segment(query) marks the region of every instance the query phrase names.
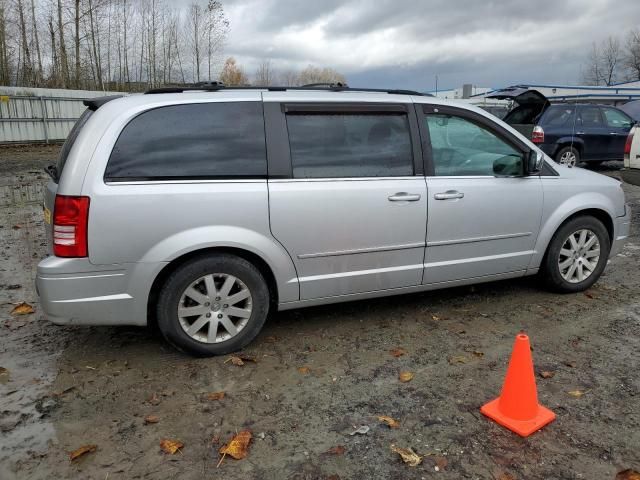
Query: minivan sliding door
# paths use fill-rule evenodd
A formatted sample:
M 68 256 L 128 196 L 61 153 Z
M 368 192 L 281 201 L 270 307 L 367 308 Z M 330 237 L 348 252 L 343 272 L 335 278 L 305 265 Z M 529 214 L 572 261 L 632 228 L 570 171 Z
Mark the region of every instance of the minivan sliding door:
M 417 131 L 417 121 L 411 104 L 393 104 L 291 103 L 269 102 L 265 93 L 265 108 L 270 165 L 269 196 L 271 231 L 291 255 L 298 273 L 301 299 L 313 299 L 420 285 L 422 280 L 427 207 L 426 190 Z

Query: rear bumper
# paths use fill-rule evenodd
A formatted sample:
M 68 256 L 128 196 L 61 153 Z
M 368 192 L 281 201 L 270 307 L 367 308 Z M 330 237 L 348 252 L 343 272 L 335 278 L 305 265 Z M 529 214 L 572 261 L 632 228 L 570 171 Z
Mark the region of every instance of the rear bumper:
M 91 265 L 86 259 L 69 259 L 54 257 L 47 257 L 38 264 L 36 280 L 36 288 L 40 298 L 40 305 L 49 320 L 57 324 L 94 325 L 147 325 L 147 301 L 150 287 L 156 275 L 165 264 L 126 264 L 106 266 Z
M 630 233 L 631 213 L 631 209 L 629 204 L 625 204 L 625 215 L 616 218 L 616 223 L 614 227 L 614 238 L 611 247 L 610 258 L 611 258 L 621 252 L 624 244 Z

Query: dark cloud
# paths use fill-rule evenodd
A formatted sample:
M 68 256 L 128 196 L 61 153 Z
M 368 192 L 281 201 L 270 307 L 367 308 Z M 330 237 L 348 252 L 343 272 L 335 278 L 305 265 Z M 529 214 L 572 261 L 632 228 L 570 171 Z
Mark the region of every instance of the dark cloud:
M 351 85 L 402 87 L 431 90 L 434 86 L 434 76 L 438 74 L 440 86 L 458 86 L 464 82 L 490 86 L 498 86 L 520 82 L 575 83 L 580 81 L 582 64 L 592 43 L 612 35 L 622 35 L 631 28 L 637 28 L 640 17 L 640 0 L 528 0 L 490 1 L 468 0 L 314 0 L 226 0 L 223 5 L 232 24 L 225 54 L 235 55 L 250 73 L 261 59 L 270 58 L 276 69 L 301 68 L 308 64 L 333 67 L 345 73 Z

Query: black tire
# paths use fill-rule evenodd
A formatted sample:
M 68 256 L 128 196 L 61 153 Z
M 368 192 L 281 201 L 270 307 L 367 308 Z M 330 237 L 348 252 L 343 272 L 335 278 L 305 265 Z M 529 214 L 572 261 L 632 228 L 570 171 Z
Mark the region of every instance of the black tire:
M 180 350 L 196 356 L 209 356 L 226 354 L 239 350 L 251 342 L 261 330 L 266 320 L 269 311 L 270 301 L 269 288 L 261 272 L 250 262 L 242 258 L 228 254 L 214 254 L 193 259 L 177 267 L 169 276 L 160 291 L 157 304 L 157 315 L 158 327 L 167 341 Z M 192 283 L 208 274 L 221 274 L 232 275 L 242 282 L 249 289 L 251 297 L 251 314 L 246 324 L 235 336 L 217 343 L 208 343 L 190 337 L 181 325 L 177 310 L 183 293 Z
M 548 287 L 554 291 L 564 293 L 573 293 L 583 291 L 592 286 L 598 279 L 606 266 L 610 250 L 610 238 L 607 230 L 601 221 L 594 217 L 586 215 L 576 217 L 568 221 L 559 228 L 554 235 L 547 249 L 542 265 L 541 273 Z M 583 229 L 587 229 L 595 233 L 600 245 L 600 254 L 597 265 L 590 275 L 580 282 L 572 283 L 563 278 L 559 265 L 560 251 L 570 235 Z
M 572 146 L 567 146 L 562 148 L 556 153 L 555 158 L 556 162 L 558 163 L 562 163 L 561 160 L 562 156 L 569 152 L 573 153 L 575 156 L 576 160 L 574 165 L 577 165 L 581 160 L 580 153 L 578 149 Z

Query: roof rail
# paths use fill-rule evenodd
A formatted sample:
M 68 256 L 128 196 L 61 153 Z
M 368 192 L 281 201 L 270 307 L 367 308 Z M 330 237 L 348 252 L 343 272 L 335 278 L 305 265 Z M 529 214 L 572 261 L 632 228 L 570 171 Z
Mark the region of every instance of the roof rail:
M 323 82 L 319 83 L 313 83 L 302 85 L 302 88 L 306 88 L 323 87 L 328 88 L 347 87 L 349 86 L 345 83 L 341 82 Z
M 203 91 L 216 92 L 226 90 L 256 90 L 279 91 L 316 91 L 349 92 L 385 93 L 392 94 L 420 96 L 433 96 L 433 95 L 410 90 L 398 89 L 355 88 L 341 85 L 342 84 L 320 84 L 324 86 L 316 84 L 311 84 L 303 86 L 229 86 L 216 82 L 201 82 L 203 85 L 173 87 L 164 87 L 151 89 L 145 92 L 145 94 L 180 93 L 188 91 Z

